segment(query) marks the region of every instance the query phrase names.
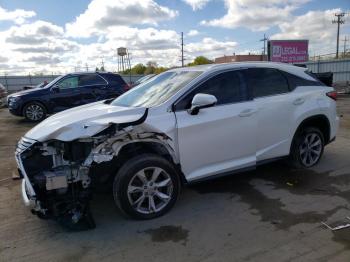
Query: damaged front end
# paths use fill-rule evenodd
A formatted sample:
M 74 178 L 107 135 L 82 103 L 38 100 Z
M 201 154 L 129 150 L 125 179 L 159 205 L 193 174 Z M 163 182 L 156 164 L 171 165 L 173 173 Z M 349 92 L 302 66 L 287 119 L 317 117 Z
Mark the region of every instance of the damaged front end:
M 41 218 L 54 218 L 65 224 L 69 225 L 85 223 L 90 229 L 95 226 L 89 211 L 89 201 L 91 198 L 91 178 L 89 175 L 89 167 L 83 165 L 84 160 L 93 146 L 93 143 L 83 143 L 78 141 L 70 142 L 52 141 L 41 143 L 26 138 L 22 138 L 18 145 L 16 152 L 16 157 L 21 174 L 24 178 L 22 184 L 22 193 L 25 203 L 31 207 L 32 213 L 37 215 Z M 27 145 L 29 140 L 32 144 L 24 148 Z
M 125 145 L 138 142 L 154 142 L 165 148 L 177 163 L 171 139 L 164 134 L 149 130 L 141 124 L 146 120 L 147 110 L 138 121 L 120 124 L 111 123 L 98 133 L 90 137 L 79 138 L 72 141 L 63 141 L 52 139 L 45 142 L 41 142 L 24 137 L 18 144 L 16 152 L 16 160 L 23 179 L 22 186 L 22 192 L 25 202 L 31 206 L 32 212 L 42 218 L 50 218 L 55 219 L 72 228 L 94 228 L 95 224 L 90 213 L 89 204 L 96 185 L 106 180 L 117 171 L 112 163 L 118 162 L 120 152 Z

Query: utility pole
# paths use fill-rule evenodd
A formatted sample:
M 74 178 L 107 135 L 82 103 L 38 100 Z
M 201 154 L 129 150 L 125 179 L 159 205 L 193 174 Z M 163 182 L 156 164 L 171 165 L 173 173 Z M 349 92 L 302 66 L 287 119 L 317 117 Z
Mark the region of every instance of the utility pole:
M 344 47 L 343 56 L 345 59 L 346 51 L 346 44 L 348 40 L 349 42 L 349 39 L 345 36 L 343 40 L 342 40 L 344 43 Z
M 265 61 L 266 47 L 266 42 L 268 39 L 264 33 L 264 38 L 259 41 L 263 41 L 263 61 Z
M 340 24 L 344 24 L 346 22 L 342 19 L 345 15 L 345 14 L 343 11 L 342 13 L 338 13 L 334 14 L 336 18 L 332 22 L 333 24 L 337 24 L 337 42 L 336 55 L 336 59 L 338 59 L 339 49 L 339 38 L 340 28 Z
M 104 56 L 101 56 L 101 67 L 102 65 L 101 69 L 103 69 L 100 71 L 105 71 L 104 62 Z M 123 71 L 124 71 L 124 70 L 123 69 Z
M 128 49 L 127 52 L 127 56 L 129 71 L 129 84 L 132 85 L 131 76 L 131 63 L 130 59 L 131 53 L 128 52 Z
M 181 32 L 181 64 L 183 68 L 184 66 L 184 52 L 183 45 L 184 47 L 183 40 L 183 32 Z
M 85 63 L 86 71 L 87 73 L 89 71 L 89 67 L 87 63 Z

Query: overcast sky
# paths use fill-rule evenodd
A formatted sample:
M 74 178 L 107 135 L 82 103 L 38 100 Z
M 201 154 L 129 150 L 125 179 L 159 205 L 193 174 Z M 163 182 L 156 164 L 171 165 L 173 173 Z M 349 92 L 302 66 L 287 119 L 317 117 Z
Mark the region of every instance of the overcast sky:
M 195 56 L 202 55 L 212 58 L 224 55 L 249 53 L 261 53 L 262 44 L 259 40 L 266 34 L 271 39 L 310 39 L 310 55 L 335 52 L 336 36 L 336 26 L 331 22 L 337 12 L 350 12 L 350 0 L 175 0 L 55 0 L 0 0 L 0 74 L 5 72 L 18 74 L 32 72 L 68 72 L 78 65 L 83 69 L 87 63 L 90 69 L 100 65 L 103 56 L 106 69 L 111 71 L 116 70 L 116 48 L 123 46 L 129 49 L 133 64 L 152 60 L 163 66 L 180 66 L 180 31 L 184 32 L 186 62 L 190 62 Z M 350 39 L 350 15 L 345 16 L 346 23 L 341 27 L 341 40 L 346 34 Z

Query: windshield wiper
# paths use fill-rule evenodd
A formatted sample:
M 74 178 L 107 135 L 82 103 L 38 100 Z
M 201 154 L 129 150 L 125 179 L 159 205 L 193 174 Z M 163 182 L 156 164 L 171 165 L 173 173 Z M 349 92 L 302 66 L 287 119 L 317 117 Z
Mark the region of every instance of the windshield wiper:
M 115 98 L 109 98 L 111 99 L 107 99 L 102 103 L 106 104 L 109 104 L 115 100 Z

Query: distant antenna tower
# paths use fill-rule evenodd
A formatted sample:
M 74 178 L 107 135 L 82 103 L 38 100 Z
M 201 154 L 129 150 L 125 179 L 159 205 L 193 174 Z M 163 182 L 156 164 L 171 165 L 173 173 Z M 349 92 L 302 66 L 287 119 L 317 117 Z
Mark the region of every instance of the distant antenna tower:
M 117 47 L 118 63 L 118 72 L 123 72 L 128 69 L 131 69 L 130 59 L 128 49 L 124 47 L 119 47 L 118 49 Z

